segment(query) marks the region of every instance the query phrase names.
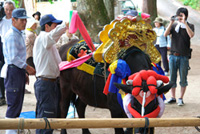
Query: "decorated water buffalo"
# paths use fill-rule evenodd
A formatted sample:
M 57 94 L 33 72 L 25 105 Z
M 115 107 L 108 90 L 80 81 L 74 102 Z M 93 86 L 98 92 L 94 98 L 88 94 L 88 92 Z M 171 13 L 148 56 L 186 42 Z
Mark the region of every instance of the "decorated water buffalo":
M 100 108 L 106 108 L 110 110 L 112 118 L 127 118 L 128 113 L 124 111 L 123 101 L 122 100 L 126 93 L 121 91 L 120 89 L 122 85 L 113 86 L 114 82 L 121 83 L 127 81 L 131 76 L 129 75 L 137 73 L 142 70 L 152 70 L 152 62 L 157 63 L 160 59 L 159 53 L 156 49 L 152 44 L 156 37 L 156 35 L 149 24 L 145 22 L 142 18 L 137 16 L 133 17 L 125 17 L 119 18 L 106 25 L 99 35 L 101 41 L 101 45 L 93 52 L 88 49 L 86 41 L 82 41 L 74 40 L 65 45 L 60 48 L 60 54 L 63 61 L 67 61 L 67 63 L 79 64 L 81 59 L 86 59 L 86 62 L 80 64 L 80 66 L 75 67 L 67 64 L 68 69 L 61 69 L 60 79 L 61 95 L 61 100 L 60 104 L 61 110 L 61 117 L 65 118 L 67 114 L 70 103 L 70 100 L 74 102 L 79 118 L 85 118 L 85 110 L 87 105 Z M 163 88 L 157 89 L 157 82 L 154 81 L 154 85 L 150 85 L 151 89 L 154 89 L 158 92 L 153 92 L 156 102 L 158 102 L 157 98 L 163 91 L 159 91 Z M 132 133 L 129 128 L 124 132 L 123 128 L 115 128 L 115 134 Z M 158 106 L 158 103 L 155 103 L 155 107 L 149 107 L 149 110 L 145 110 L 151 112 Z M 148 91 L 149 85 L 145 84 L 141 81 L 142 86 L 145 86 L 145 91 Z M 83 134 L 90 134 L 89 129 L 83 129 Z M 131 93 L 133 88 L 133 86 L 131 90 L 125 88 L 126 92 Z M 166 86 L 164 92 L 165 91 L 169 90 L 170 86 Z M 65 134 L 66 130 L 62 130 L 61 133 Z M 155 80 L 159 79 L 154 75 Z M 88 55 L 92 58 L 87 59 Z M 109 73 L 106 71 L 108 66 Z M 140 115 L 141 110 L 137 111 Z M 140 91 L 138 88 L 137 90 L 138 94 Z M 92 52 L 93 57 L 90 56 Z M 116 87 L 120 87 L 119 89 Z M 135 92 L 136 90 L 132 91 Z

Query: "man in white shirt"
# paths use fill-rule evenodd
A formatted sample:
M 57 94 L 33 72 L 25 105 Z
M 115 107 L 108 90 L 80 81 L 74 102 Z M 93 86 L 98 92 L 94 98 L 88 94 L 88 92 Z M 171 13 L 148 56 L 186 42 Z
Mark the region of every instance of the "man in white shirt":
M 60 56 L 56 47 L 56 43 L 59 39 L 61 35 L 65 32 L 68 26 L 68 23 L 62 23 L 62 21 L 61 20 L 57 20 L 52 14 L 47 14 L 42 17 L 40 21 L 41 31 L 38 37 L 36 38 L 33 49 L 33 59 L 35 66 L 37 79 L 34 85 L 36 98 L 37 99 L 36 110 L 36 118 L 41 118 L 45 117 L 50 118 L 58 118 L 59 110 L 59 105 L 60 93 L 58 77 L 60 76 L 59 64 L 61 60 Z M 36 132 L 37 134 L 44 133 L 53 133 L 53 129 L 37 129 Z M 60 24 L 62 25 L 57 25 Z
M 4 39 L 7 32 L 10 28 L 12 25 L 12 12 L 15 8 L 15 3 L 12 1 L 5 1 L 4 4 L 4 11 L 6 15 L 3 18 L 0 22 L 0 37 L 2 42 L 3 44 L 4 43 Z M 2 78 L 0 78 L 0 106 L 4 105 L 6 104 L 5 95 L 4 79 Z M 4 62 L 3 57 L 0 62 L 1 65 L 0 66 L 1 67 L 3 66 Z M 2 46 L 0 46 L 1 47 L 4 45 L 2 44 Z M 0 69 L 1 71 L 1 68 Z
M 12 24 L 12 12 L 15 8 L 15 3 L 12 1 L 5 1 L 4 5 L 4 9 L 6 16 L 5 15 L 0 23 L 0 33 L 2 40 L 3 44 L 4 43 L 4 39 L 5 35 L 10 28 Z

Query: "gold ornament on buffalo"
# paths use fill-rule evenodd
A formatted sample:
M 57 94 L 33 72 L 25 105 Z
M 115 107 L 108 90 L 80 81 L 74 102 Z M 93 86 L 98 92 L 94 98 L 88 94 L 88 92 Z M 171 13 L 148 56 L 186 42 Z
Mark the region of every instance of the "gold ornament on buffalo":
M 102 42 L 102 43 L 93 55 L 94 59 L 98 62 L 102 62 L 104 61 L 108 63 L 111 63 L 117 59 L 118 59 L 118 54 L 125 51 L 129 48 L 133 46 L 137 47 L 138 48 L 150 56 L 151 61 L 155 63 L 158 63 L 161 59 L 160 53 L 157 50 L 153 44 L 153 42 L 156 38 L 156 34 L 152 29 L 151 25 L 142 20 L 136 20 L 138 19 L 131 20 L 127 18 L 123 18 L 122 20 L 115 20 L 113 21 L 109 24 L 105 26 L 103 30 L 99 33 L 99 37 Z

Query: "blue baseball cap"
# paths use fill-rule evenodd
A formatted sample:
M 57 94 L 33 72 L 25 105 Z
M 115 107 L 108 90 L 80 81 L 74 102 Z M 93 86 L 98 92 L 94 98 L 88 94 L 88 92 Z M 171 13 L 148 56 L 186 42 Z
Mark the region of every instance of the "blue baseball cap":
M 62 20 L 58 20 L 51 14 L 46 14 L 48 15 L 44 15 L 41 19 L 40 22 L 40 26 L 42 26 L 50 22 L 60 24 L 62 23 Z
M 23 8 L 17 8 L 19 9 L 14 9 L 12 13 L 12 17 L 14 18 L 25 19 L 29 18 L 26 13 L 26 10 Z
M 131 10 L 127 11 L 126 15 L 125 13 L 126 16 L 129 15 L 133 17 L 138 16 L 138 12 L 135 10 Z

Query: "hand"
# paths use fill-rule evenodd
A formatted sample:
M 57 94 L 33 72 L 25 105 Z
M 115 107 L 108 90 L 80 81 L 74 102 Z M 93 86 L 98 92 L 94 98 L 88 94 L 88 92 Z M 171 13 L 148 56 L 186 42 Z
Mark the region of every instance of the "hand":
M 69 22 L 65 22 L 66 25 L 69 29 Z
M 180 22 L 185 23 L 186 21 L 186 17 L 184 13 L 180 13 Z
M 30 75 L 35 75 L 36 72 L 34 68 L 29 65 L 27 65 L 26 70 L 29 74 Z

